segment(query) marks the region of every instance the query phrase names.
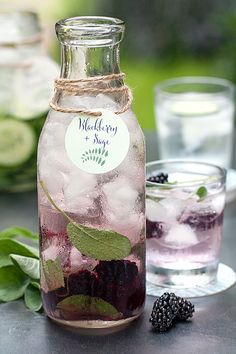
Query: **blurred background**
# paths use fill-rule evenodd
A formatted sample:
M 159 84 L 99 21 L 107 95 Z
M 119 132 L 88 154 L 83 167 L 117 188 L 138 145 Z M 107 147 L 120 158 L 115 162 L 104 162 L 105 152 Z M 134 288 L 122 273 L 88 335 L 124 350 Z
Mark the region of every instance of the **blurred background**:
M 127 75 L 127 83 L 133 90 L 134 98 L 133 107 L 140 124 L 146 135 L 147 147 L 147 160 L 157 159 L 157 152 L 162 150 L 156 144 L 154 105 L 154 86 L 163 80 L 183 76 L 215 76 L 236 82 L 236 44 L 235 40 L 236 12 L 236 2 L 232 0 L 205 0 L 204 2 L 192 0 L 85 0 L 44 0 L 32 2 L 32 0 L 9 0 L 8 3 L 1 2 L 0 17 L 0 127 L 0 191 L 25 191 L 35 188 L 37 141 L 47 113 L 49 97 L 52 95 L 53 79 L 59 75 L 60 47 L 55 34 L 54 25 L 59 19 L 76 16 L 91 15 L 119 17 L 126 22 L 126 32 L 121 48 L 121 68 Z M 217 138 L 219 150 L 223 150 L 224 139 L 228 139 L 230 151 L 232 126 L 229 126 L 229 134 L 223 138 L 223 129 L 217 124 L 210 124 L 208 129 L 210 139 L 205 145 L 212 145 L 215 157 L 219 154 L 212 141 L 215 137 L 211 138 L 212 125 L 218 128 L 219 133 L 215 132 Z M 196 139 L 196 128 L 189 123 L 191 133 L 187 132 L 187 141 L 192 141 L 192 134 Z M 34 14 L 18 15 L 17 10 L 35 11 L 38 15 L 39 21 Z M 4 15 L 4 7 L 13 9 L 13 15 Z M 199 120 L 201 137 L 205 134 L 206 125 L 203 126 Z M 168 123 L 178 138 L 181 134 L 175 129 L 173 123 Z M 226 129 L 225 120 L 219 115 L 219 119 Z M 232 124 L 233 110 L 232 104 L 231 116 L 227 113 Z M 40 28 L 42 26 L 44 35 L 42 41 Z M 171 134 L 170 139 L 175 153 L 175 148 Z M 161 132 L 161 126 L 158 115 L 158 127 Z M 225 101 L 226 110 L 230 105 Z M 171 158 L 175 157 L 171 152 Z
M 164 79 L 181 76 L 194 75 L 208 75 L 226 78 L 234 82 L 236 81 L 236 43 L 235 39 L 236 15 L 236 2 L 232 0 L 206 0 L 202 1 L 188 0 L 110 0 L 42 0 L 38 2 L 30 0 L 21 0 L 20 6 L 37 11 L 41 21 L 47 32 L 47 43 L 51 56 L 59 62 L 59 46 L 54 33 L 54 23 L 59 19 L 71 16 L 94 15 L 112 16 L 122 18 L 126 23 L 126 32 L 121 51 L 121 67 L 127 74 L 127 81 L 134 91 L 134 108 L 142 128 L 146 130 L 155 130 L 153 86 Z M 20 0 L 9 1 L 17 8 Z

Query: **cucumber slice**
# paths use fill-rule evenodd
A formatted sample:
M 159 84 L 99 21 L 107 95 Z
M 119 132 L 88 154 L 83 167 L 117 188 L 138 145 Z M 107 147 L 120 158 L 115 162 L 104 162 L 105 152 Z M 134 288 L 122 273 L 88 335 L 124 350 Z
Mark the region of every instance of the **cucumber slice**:
M 26 161 L 30 157 L 34 150 L 36 145 L 36 136 L 32 128 L 26 123 L 18 121 L 11 119 L 7 119 L 3 120 L 0 120 L 0 165 L 10 167 L 18 165 Z

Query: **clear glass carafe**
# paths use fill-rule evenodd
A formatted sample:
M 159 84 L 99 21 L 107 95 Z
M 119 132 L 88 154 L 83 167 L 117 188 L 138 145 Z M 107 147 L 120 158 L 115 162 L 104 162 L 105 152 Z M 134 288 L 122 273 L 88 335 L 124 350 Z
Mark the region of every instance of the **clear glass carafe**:
M 0 190 L 7 191 L 25 191 L 36 187 L 36 155 L 38 138 L 48 111 L 48 104 L 53 88 L 52 81 L 58 75 L 59 69 L 57 64 L 52 61 L 44 51 L 42 41 L 42 34 L 37 15 L 31 12 L 20 12 L 9 10 L 2 10 L 0 13 L 0 23 L 1 27 L 0 38 Z
M 100 328 L 118 326 L 131 321 L 141 314 L 145 299 L 145 150 L 143 134 L 134 114 L 130 108 L 119 114 L 114 114 L 127 104 L 127 90 L 123 89 L 124 84 L 120 75 L 119 60 L 119 44 L 122 40 L 124 29 L 124 23 L 118 19 L 98 17 L 79 17 L 61 21 L 56 24 L 56 31 L 62 46 L 61 82 L 68 85 L 82 82 L 84 91 L 70 93 L 63 87 L 57 89 L 53 100 L 55 108 L 50 111 L 41 135 L 38 150 L 38 199 L 40 231 L 41 283 L 44 310 L 48 316 L 58 322 L 72 326 L 86 328 Z M 98 116 L 75 112 L 79 109 L 100 112 Z M 75 110 L 71 114 L 67 109 Z

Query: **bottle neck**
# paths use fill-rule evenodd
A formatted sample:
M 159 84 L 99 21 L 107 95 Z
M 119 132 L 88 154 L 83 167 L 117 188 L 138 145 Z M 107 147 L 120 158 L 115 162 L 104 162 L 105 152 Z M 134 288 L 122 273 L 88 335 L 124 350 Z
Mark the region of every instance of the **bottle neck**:
M 117 44 L 113 46 L 95 47 L 81 47 L 65 45 L 62 46 L 62 58 L 61 77 L 75 80 L 90 77 L 104 75 L 108 75 L 120 72 L 119 63 L 119 45 Z

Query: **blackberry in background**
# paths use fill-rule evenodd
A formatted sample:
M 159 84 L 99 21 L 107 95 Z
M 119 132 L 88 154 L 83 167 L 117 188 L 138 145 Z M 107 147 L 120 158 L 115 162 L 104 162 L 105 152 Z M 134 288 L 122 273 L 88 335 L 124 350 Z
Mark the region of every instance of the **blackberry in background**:
M 164 223 L 160 222 L 153 222 L 148 219 L 146 219 L 146 235 L 147 239 L 150 238 L 158 238 L 162 237 L 165 233 L 166 232 L 164 228 Z
M 156 175 L 150 176 L 147 180 L 147 181 L 155 183 L 159 183 L 163 184 L 167 182 L 168 182 L 168 174 L 166 173 L 161 172 Z

